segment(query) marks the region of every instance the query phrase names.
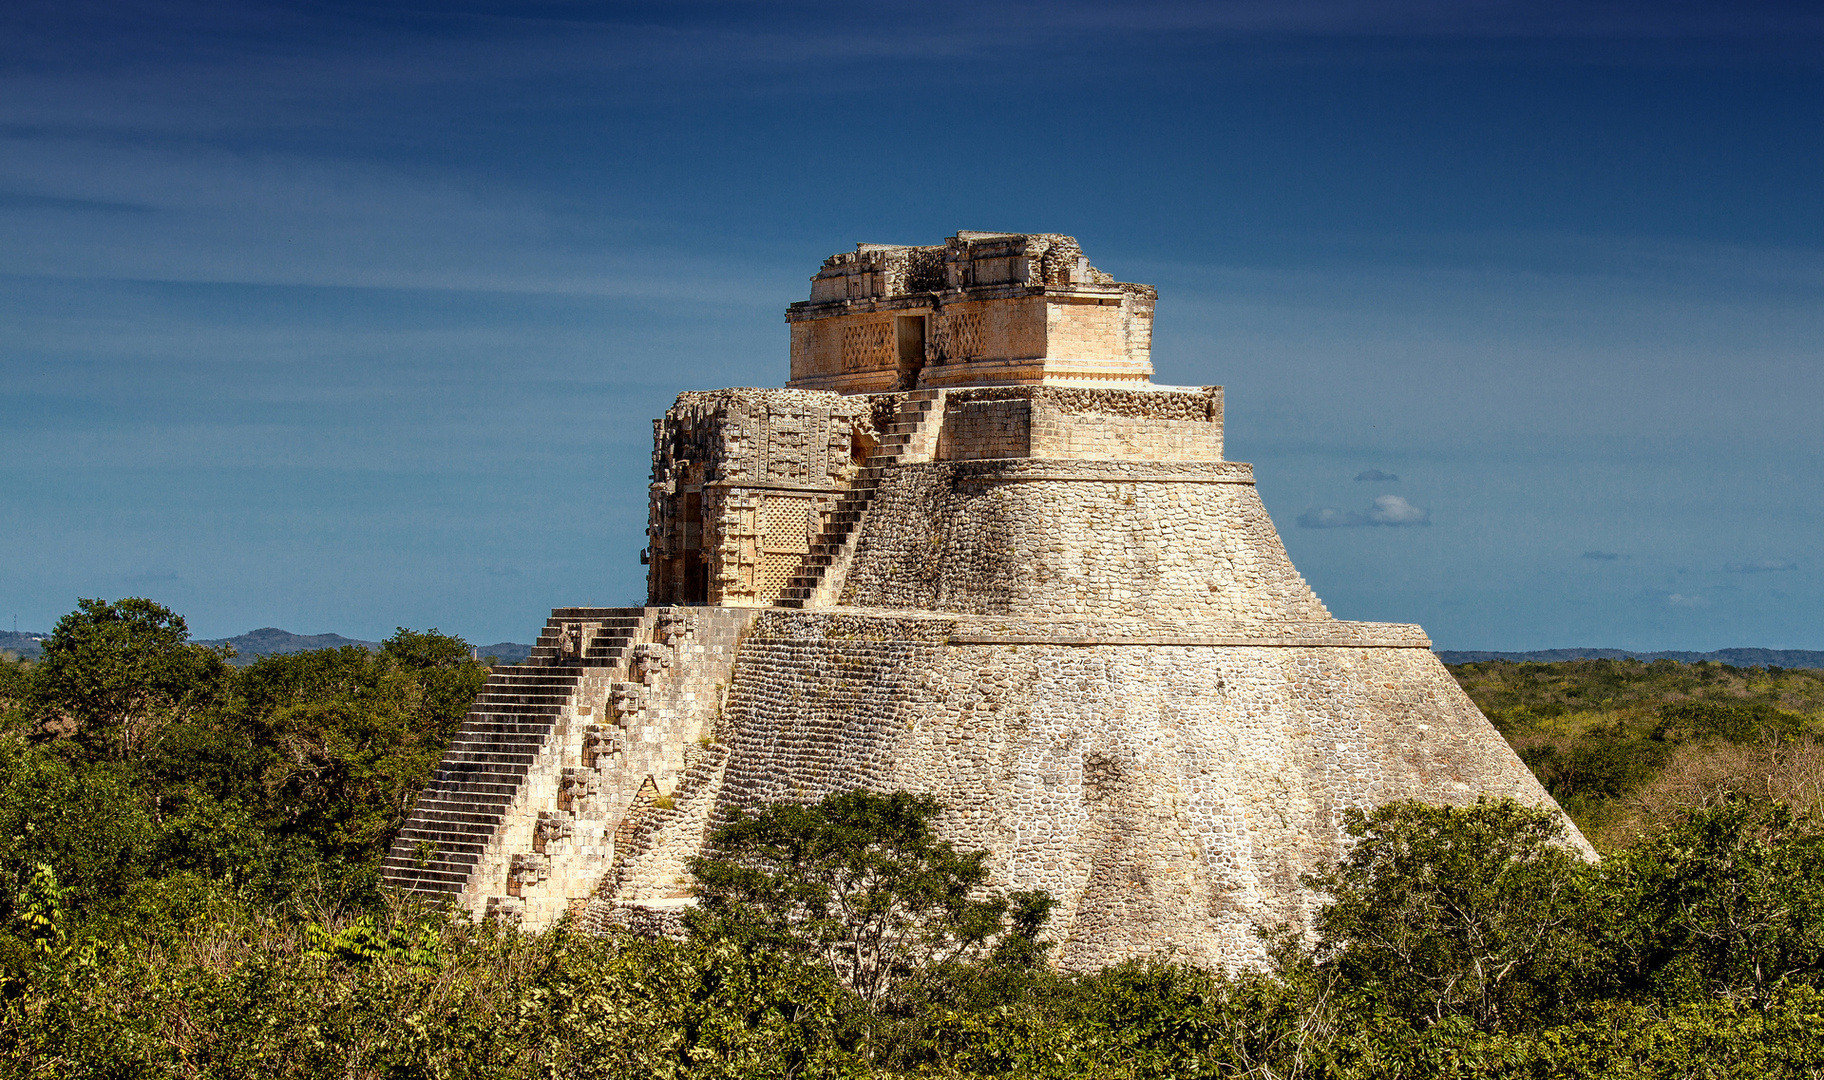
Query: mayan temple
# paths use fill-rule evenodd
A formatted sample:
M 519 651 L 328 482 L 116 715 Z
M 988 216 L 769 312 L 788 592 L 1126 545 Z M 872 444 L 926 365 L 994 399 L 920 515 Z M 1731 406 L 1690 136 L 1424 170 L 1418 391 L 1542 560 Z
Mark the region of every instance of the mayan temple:
M 385 861 L 390 885 L 541 928 L 572 911 L 585 927 L 650 923 L 690 902 L 686 861 L 734 808 L 861 787 L 934 793 L 948 806 L 940 827 L 959 846 L 988 849 L 998 884 L 1052 893 L 1057 962 L 1078 969 L 1154 953 L 1206 964 L 1248 963 L 1263 954 L 1254 928 L 1304 923 L 1313 901 L 1298 881 L 1339 854 L 1343 810 L 1407 797 L 1460 806 L 1487 794 L 1550 807 L 1550 798 L 1436 659 L 1418 626 L 1336 621 L 1291 564 L 1244 463 L 1224 461 L 1222 388 L 1154 386 L 1149 352 L 1155 290 L 1112 280 L 1063 235 L 962 232 L 937 246 L 862 245 L 825 261 L 806 300 L 791 305 L 788 388 L 687 392 L 653 425 L 647 607 L 556 609 L 526 664 L 496 669 Z

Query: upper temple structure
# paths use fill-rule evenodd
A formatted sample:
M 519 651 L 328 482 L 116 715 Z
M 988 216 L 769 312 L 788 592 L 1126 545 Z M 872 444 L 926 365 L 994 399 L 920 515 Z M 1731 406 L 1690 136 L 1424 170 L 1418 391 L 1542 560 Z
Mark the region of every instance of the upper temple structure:
M 855 251 L 830 257 L 812 282 L 811 300 L 793 304 L 786 315 L 792 331 L 790 387 L 867 394 L 942 387 L 1004 385 L 1145 386 L 1151 378 L 1150 345 L 1155 292 L 1151 287 L 1117 282 L 1091 266 L 1072 237 L 1054 235 L 962 232 L 934 248 L 860 244 Z
M 1261 960 L 1260 929 L 1306 926 L 1317 902 L 1300 880 L 1341 853 L 1343 811 L 1407 797 L 1455 805 L 1503 795 L 1550 808 L 1550 798 L 1436 659 L 1418 626 L 1336 621 L 1291 564 L 1244 465 L 1223 460 L 1222 389 L 1151 384 L 1152 288 L 1113 281 L 1063 235 L 961 232 L 939 247 L 864 245 L 826 260 L 806 301 L 792 304 L 789 388 L 685 392 L 654 426 L 646 607 L 556 609 L 526 664 L 496 669 L 385 861 L 390 885 L 540 928 L 571 912 L 588 928 L 663 923 L 692 901 L 688 864 L 716 825 L 743 807 L 858 788 L 930 792 L 947 806 L 938 827 L 961 847 L 987 849 L 996 886 L 1050 892 L 1058 963 L 1080 969 L 1151 954 L 1228 967 Z

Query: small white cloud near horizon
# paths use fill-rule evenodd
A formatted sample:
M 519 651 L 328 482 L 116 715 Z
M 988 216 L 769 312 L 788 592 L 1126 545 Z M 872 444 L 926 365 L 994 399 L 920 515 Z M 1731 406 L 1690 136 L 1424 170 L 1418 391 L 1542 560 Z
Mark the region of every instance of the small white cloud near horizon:
M 1334 508 L 1318 508 L 1306 511 L 1297 518 L 1297 525 L 1306 528 L 1331 528 L 1381 526 L 1397 527 L 1406 526 L 1427 526 L 1431 524 L 1429 510 L 1416 506 L 1403 497 L 1396 495 L 1385 495 L 1376 497 L 1370 509 L 1345 511 Z
M 1694 607 L 1705 606 L 1708 602 L 1701 596 L 1696 596 L 1677 593 L 1670 593 L 1665 598 L 1668 605 L 1678 607 Z

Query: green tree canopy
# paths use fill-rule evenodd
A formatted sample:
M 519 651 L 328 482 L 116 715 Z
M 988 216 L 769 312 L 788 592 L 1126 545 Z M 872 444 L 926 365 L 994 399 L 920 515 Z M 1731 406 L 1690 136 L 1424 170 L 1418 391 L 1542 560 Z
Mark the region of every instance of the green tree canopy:
M 227 678 L 226 652 L 191 644 L 184 618 L 149 599 L 128 598 L 112 603 L 97 599 L 80 599 L 78 608 L 61 619 L 44 643 L 42 656 L 30 673 L 29 704 L 40 720 L 68 722 L 77 741 L 91 752 L 125 758 L 151 740 L 162 727 L 218 700 Z
M 1512 1017 L 1549 1012 L 1584 953 L 1581 932 L 1588 865 L 1568 848 L 1556 813 L 1507 800 L 1481 801 L 1462 809 L 1404 801 L 1346 814 L 1346 829 L 1355 842 L 1335 868 L 1306 880 L 1332 899 L 1317 917 L 1320 967 L 1408 1021 L 1426 1025 L 1460 1015 L 1487 1029 L 1499 1026 Z
M 1824 821 L 1781 804 L 1737 796 L 1696 811 L 1654 837 L 1611 857 L 1604 866 L 1601 925 L 1610 962 L 1606 969 L 1623 992 L 1642 992 L 1661 1000 L 1741 998 L 1759 1005 L 1787 986 L 1824 983 Z
M 918 971 L 985 953 L 1005 937 L 1023 943 L 1031 954 L 1051 901 L 1041 893 L 1019 893 L 1009 897 L 984 895 L 986 851 L 960 852 L 937 836 L 931 823 L 942 807 L 934 798 L 901 792 L 885 795 L 853 791 L 833 794 L 814 804 L 776 803 L 737 817 L 712 833 L 711 848 L 719 857 L 692 859 L 701 906 L 694 928 L 700 933 L 731 933 L 771 947 L 817 952 L 864 1001 L 879 1001 L 901 980 Z

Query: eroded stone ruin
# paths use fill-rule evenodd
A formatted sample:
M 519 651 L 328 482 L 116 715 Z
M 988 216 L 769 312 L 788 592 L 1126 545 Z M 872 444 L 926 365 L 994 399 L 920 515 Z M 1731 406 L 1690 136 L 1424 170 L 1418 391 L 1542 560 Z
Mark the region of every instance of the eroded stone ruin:
M 733 808 L 860 787 L 935 793 L 948 807 L 941 829 L 961 846 L 988 849 L 998 884 L 1052 893 L 1057 961 L 1074 969 L 1167 952 L 1204 965 L 1248 963 L 1263 955 L 1255 927 L 1304 924 L 1314 901 L 1298 881 L 1340 853 L 1342 811 L 1406 797 L 1462 806 L 1485 794 L 1551 806 L 1549 797 L 1439 663 L 1418 626 L 1334 620 L 1289 561 L 1244 464 L 1222 460 L 1222 388 L 1151 384 L 1152 288 L 1113 281 L 1065 235 L 962 232 L 939 247 L 864 245 L 829 259 L 788 314 L 792 344 L 789 388 L 686 392 L 654 427 L 647 607 L 556 609 L 526 664 L 496 669 L 385 862 L 390 885 L 540 928 L 573 911 L 585 927 L 647 923 L 690 902 L 686 861 Z

